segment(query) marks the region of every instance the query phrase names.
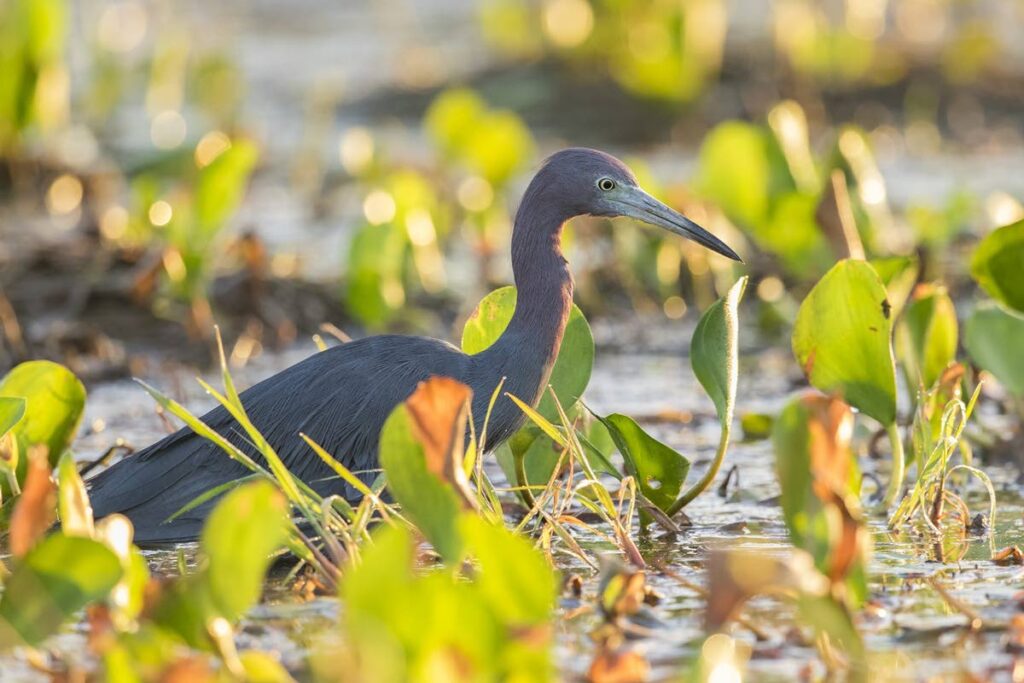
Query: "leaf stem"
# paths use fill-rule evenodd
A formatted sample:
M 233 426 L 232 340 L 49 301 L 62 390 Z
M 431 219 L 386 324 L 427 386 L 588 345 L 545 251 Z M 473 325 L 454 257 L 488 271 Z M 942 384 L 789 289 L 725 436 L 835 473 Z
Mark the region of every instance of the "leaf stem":
M 905 475 L 905 455 L 901 436 L 895 420 L 886 427 L 892 450 L 892 470 L 889 487 L 883 503 L 887 509 L 897 502 L 902 489 Z
M 514 469 L 520 496 L 522 497 L 528 508 L 532 509 L 535 505 L 535 500 L 526 477 L 525 464 L 525 453 L 518 453 L 513 452 Z
M 686 491 L 682 496 L 675 501 L 666 512 L 670 517 L 676 514 L 710 486 L 723 464 L 730 438 L 731 426 L 731 421 L 723 421 L 719 444 L 713 460 L 703 477 Z

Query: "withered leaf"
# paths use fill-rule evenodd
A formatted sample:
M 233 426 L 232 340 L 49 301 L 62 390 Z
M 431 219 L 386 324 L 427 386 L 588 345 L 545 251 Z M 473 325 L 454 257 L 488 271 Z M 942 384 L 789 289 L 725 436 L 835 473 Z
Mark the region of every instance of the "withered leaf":
M 588 670 L 587 679 L 590 683 L 641 683 L 647 680 L 650 672 L 650 667 L 646 659 L 638 652 L 631 650 L 608 650 L 602 649 L 596 656 Z
M 467 507 L 476 508 L 476 503 L 463 467 L 464 444 L 469 408 L 472 391 L 468 386 L 451 378 L 435 376 L 421 383 L 405 403 L 411 420 L 414 435 L 423 447 L 427 470 L 442 480 L 450 484 Z
M 10 529 L 10 547 L 14 556 L 23 557 L 50 528 L 56 517 L 56 487 L 51 478 L 46 445 L 35 445 L 29 449 L 28 469 L 24 489 L 16 504 L 12 515 Z

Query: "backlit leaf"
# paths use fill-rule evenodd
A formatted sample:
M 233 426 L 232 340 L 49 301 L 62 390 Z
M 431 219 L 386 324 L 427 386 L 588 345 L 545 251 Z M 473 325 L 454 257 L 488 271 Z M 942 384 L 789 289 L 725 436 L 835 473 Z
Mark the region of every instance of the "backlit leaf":
M 105 597 L 121 577 L 122 570 L 118 558 L 103 543 L 80 537 L 71 537 L 57 533 L 49 536 L 31 550 L 17 563 L 11 576 L 6 580 L 3 596 L 0 600 L 0 646 L 5 649 L 15 645 L 35 645 L 56 631 L 62 623 L 87 604 Z
M 972 257 L 971 273 L 974 278 L 991 296 L 1018 313 L 1024 314 L 1024 234 L 1024 220 L 994 230 L 980 242 Z
M 644 496 L 663 511 L 668 511 L 678 496 L 690 468 L 690 462 L 675 450 L 647 434 L 632 418 L 621 414 L 614 414 L 599 418 L 606 427 L 624 459 L 627 472 L 635 477 Z
M 573 304 L 558 354 L 549 381 L 562 406 L 568 411 L 583 394 L 590 379 L 594 358 L 594 342 L 590 327 L 579 308 Z M 502 334 L 512 318 L 516 302 L 516 287 L 508 286 L 497 289 L 484 297 L 466 323 L 463 332 L 461 346 L 464 352 L 471 355 L 479 353 L 493 344 Z M 558 412 L 551 397 L 545 392 L 538 406 L 538 412 L 551 421 L 558 422 Z M 531 397 L 518 397 L 527 400 Z
M 245 614 L 261 595 L 264 577 L 273 555 L 285 543 L 289 525 L 287 500 L 270 482 L 257 481 L 242 486 L 227 494 L 213 510 L 203 530 L 199 545 L 209 561 L 207 572 L 210 594 L 220 615 L 233 622 Z
M 843 260 L 836 264 L 814 287 L 800 306 L 792 338 L 793 351 L 811 384 L 825 393 L 838 393 L 849 404 L 886 425 L 893 423 L 896 415 L 895 371 L 891 343 L 891 308 L 882 282 L 869 263 L 853 260 Z
M 919 285 L 900 319 L 896 337 L 898 350 L 907 372 L 914 394 L 919 385 L 928 388 L 934 384 L 948 365 L 955 360 L 959 331 L 954 305 L 944 286 Z
M 81 419 L 86 396 L 85 388 L 70 370 L 58 364 L 48 361 L 30 361 L 17 365 L 0 382 L 0 396 L 21 397 L 26 401 L 24 417 L 16 424 L 13 430 L 23 448 L 37 444 L 44 444 L 48 450 L 51 467 L 55 465 L 61 454 L 70 446 Z
M 975 309 L 965 324 L 964 344 L 971 357 L 980 367 L 994 375 L 1009 392 L 1019 397 L 1024 396 L 1024 356 L 1019 352 L 1021 341 L 1024 337 L 1024 318 L 1013 314 L 988 301 L 980 305 Z

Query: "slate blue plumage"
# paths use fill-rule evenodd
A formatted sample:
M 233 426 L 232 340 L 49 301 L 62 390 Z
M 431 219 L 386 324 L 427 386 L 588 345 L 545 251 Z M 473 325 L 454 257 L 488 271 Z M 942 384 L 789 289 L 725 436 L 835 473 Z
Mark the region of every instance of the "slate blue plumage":
M 549 156 L 529 185 L 517 213 L 512 237 L 511 260 L 518 293 L 516 310 L 506 332 L 489 348 L 471 357 L 445 341 L 411 336 L 383 335 L 358 340 L 318 353 L 241 393 L 248 415 L 293 473 L 322 493 L 338 493 L 353 501 L 359 495 L 335 476 L 298 436 L 304 432 L 368 482 L 375 477 L 379 431 L 393 408 L 413 392 L 418 383 L 434 375 L 456 378 L 474 389 L 474 419 L 482 420 L 489 399 L 501 378 L 506 378 L 505 390 L 535 405 L 546 386 L 572 304 L 573 282 L 560 248 L 561 226 L 577 215 L 630 216 L 687 237 L 735 260 L 740 257 L 717 238 L 640 190 L 630 169 L 613 157 L 595 150 L 572 148 Z M 185 428 L 118 462 L 87 482 L 96 517 L 118 512 L 132 520 L 138 543 L 153 544 L 196 539 L 214 500 L 168 522 L 167 518 L 205 491 L 250 473 L 215 446 Z M 496 403 L 488 428 L 488 448 L 501 444 L 524 423 L 523 414 L 504 396 Z M 240 448 L 257 457 L 238 426 L 220 406 L 201 419 Z

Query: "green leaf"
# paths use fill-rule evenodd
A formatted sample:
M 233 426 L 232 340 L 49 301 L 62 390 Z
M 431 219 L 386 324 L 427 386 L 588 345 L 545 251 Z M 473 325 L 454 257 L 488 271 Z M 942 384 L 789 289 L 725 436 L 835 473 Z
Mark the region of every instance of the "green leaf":
M 780 489 L 780 504 L 791 542 L 812 556 L 817 569 L 834 581 L 846 581 L 854 600 L 861 601 L 867 594 L 866 578 L 863 569 L 865 560 L 861 544 L 864 531 L 852 530 L 862 526 L 856 502 L 860 486 L 860 474 L 850 443 L 854 418 L 851 409 L 839 400 L 808 391 L 804 396 L 795 398 L 784 407 L 773 426 L 772 440 Z
M 260 597 L 264 578 L 273 554 L 282 547 L 288 535 L 289 522 L 287 500 L 270 482 L 257 481 L 233 490 L 214 508 L 203 530 L 200 542 L 201 548 L 209 561 L 207 575 L 211 597 L 220 615 L 232 622 L 238 621 Z
M 792 338 L 793 352 L 812 385 L 825 393 L 839 393 L 847 403 L 886 425 L 893 423 L 896 415 L 896 392 L 894 363 L 891 342 L 891 309 L 884 286 L 873 268 L 867 262 L 847 259 L 839 262 L 818 282 L 800 306 Z
M 1024 318 L 1013 314 L 990 301 L 978 306 L 967 320 L 965 327 L 964 344 L 969 354 L 976 364 L 993 375 L 1006 387 L 1009 392 L 1019 397 L 1024 397 L 1024 356 L 1019 352 L 1021 341 L 1024 337 Z
M 918 386 L 930 388 L 949 364 L 955 360 L 959 330 L 954 304 L 943 286 L 923 285 L 917 289 L 900 320 L 896 335 L 897 348 L 907 373 L 912 395 L 916 395 Z
M 573 305 L 549 382 L 562 406 L 568 411 L 583 394 L 590 380 L 594 358 L 594 342 L 590 327 L 579 308 Z M 478 305 L 464 327 L 461 343 L 462 351 L 471 355 L 479 353 L 494 343 L 502 334 L 512 318 L 516 302 L 516 289 L 511 285 L 492 291 Z M 558 422 L 558 411 L 546 390 L 538 406 L 538 412 L 551 421 Z M 527 400 L 531 397 L 518 397 Z
M 24 398 L 25 402 L 25 412 L 23 418 L 12 428 L 24 453 L 31 445 L 42 444 L 48 447 L 50 465 L 54 466 L 62 453 L 68 448 L 73 440 L 82 416 L 86 397 L 85 388 L 72 372 L 63 366 L 49 361 L 38 360 L 22 363 L 11 370 L 0 382 L 0 396 Z
M 404 515 L 409 518 L 447 561 L 453 563 L 461 557 L 462 543 L 457 528 L 457 519 L 460 509 L 460 503 L 453 489 L 428 470 L 423 447 L 414 436 L 409 411 L 403 403 L 392 411 L 381 432 L 380 447 L 380 463 L 387 477 L 389 491 L 401 507 Z
M 614 414 L 600 418 L 623 457 L 628 473 L 636 478 L 638 484 L 645 497 L 663 511 L 669 510 L 679 494 L 690 468 L 690 462 L 675 450 L 650 436 L 632 418 L 619 414 Z
M 692 368 L 700 383 L 714 403 L 721 424 L 732 423 L 738 375 L 738 319 L 737 308 L 746 286 L 747 276 L 736 282 L 725 297 L 716 301 L 704 312 L 693 334 L 690 351 Z
M 257 148 L 253 142 L 243 139 L 232 140 L 231 146 L 217 157 L 200 171 L 197 179 L 194 200 L 194 216 L 200 232 L 205 238 L 217 232 L 237 209 L 242 200 L 247 182 L 258 157 Z
M 1024 314 L 1024 234 L 1024 220 L 994 230 L 980 242 L 972 257 L 971 274 L 986 292 L 1012 310 Z
M 764 223 L 769 213 L 769 188 L 772 172 L 766 132 L 759 127 L 745 122 L 731 121 L 716 126 L 704 139 L 699 154 L 699 169 L 697 185 L 702 195 L 713 201 L 731 218 L 749 227 Z
M 911 256 L 896 256 L 869 260 L 869 262 L 881 279 L 888 294 L 888 299 L 892 307 L 892 319 L 898 318 L 917 281 L 919 266 L 918 258 Z
M 0 438 L 8 432 L 21 420 L 25 412 L 26 400 L 20 397 L 12 397 L 4 396 L 0 398 Z
M 381 225 L 366 224 L 356 232 L 349 249 L 345 296 L 348 310 L 367 326 L 379 328 L 388 322 L 406 305 L 406 292 L 402 276 L 408 245 L 407 233 L 394 223 Z
M 0 600 L 0 647 L 5 649 L 18 645 L 36 645 L 55 632 L 73 614 L 91 602 L 104 598 L 121 577 L 122 569 L 117 556 L 103 544 L 87 538 L 66 536 L 58 533 L 47 537 L 24 556 L 6 581 L 3 596 Z
M 522 626 L 549 621 L 553 612 L 558 585 L 555 574 L 546 559 L 527 538 L 513 533 L 502 526 L 490 523 L 477 515 L 465 514 L 460 521 L 459 528 L 465 540 L 468 553 L 477 559 L 479 571 L 476 575 L 476 584 L 485 600 L 505 624 Z

